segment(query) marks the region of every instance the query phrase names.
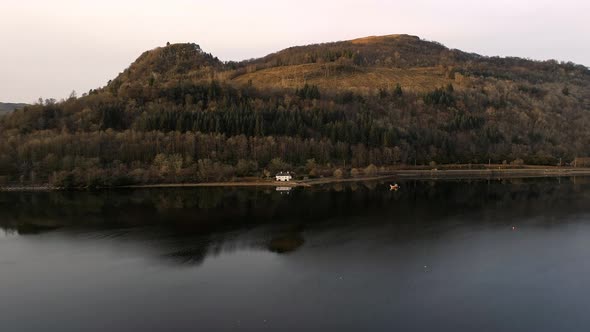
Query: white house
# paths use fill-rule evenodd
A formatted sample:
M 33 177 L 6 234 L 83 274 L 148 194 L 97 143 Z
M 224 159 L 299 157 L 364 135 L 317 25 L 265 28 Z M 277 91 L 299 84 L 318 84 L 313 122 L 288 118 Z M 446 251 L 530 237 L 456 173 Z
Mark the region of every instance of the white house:
M 276 181 L 287 182 L 292 180 L 292 175 L 288 172 L 278 172 L 275 177 Z

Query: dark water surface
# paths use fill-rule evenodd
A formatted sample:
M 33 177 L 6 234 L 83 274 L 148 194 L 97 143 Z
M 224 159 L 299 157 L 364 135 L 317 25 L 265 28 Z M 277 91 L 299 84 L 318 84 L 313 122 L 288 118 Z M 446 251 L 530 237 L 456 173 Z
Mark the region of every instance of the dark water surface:
M 386 183 L 339 185 L 279 192 L 273 189 L 217 188 L 55 193 L 0 193 L 0 331 L 196 331 L 239 330 L 474 331 L 587 331 L 590 323 L 590 181 L 584 178 L 546 180 L 403 182 L 401 191 L 390 192 Z

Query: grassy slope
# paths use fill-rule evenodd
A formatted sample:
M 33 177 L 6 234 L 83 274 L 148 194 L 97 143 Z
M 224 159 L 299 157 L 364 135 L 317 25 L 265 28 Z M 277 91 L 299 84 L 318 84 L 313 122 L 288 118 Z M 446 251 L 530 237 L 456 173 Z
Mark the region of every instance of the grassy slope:
M 322 89 L 339 89 L 356 90 L 364 92 L 381 88 L 387 88 L 392 89 L 397 82 L 406 89 L 418 91 L 431 90 L 455 81 L 445 77 L 444 69 L 436 67 L 416 68 L 403 69 L 399 68 L 342 66 L 334 64 L 303 64 L 270 68 L 244 74 L 231 80 L 238 85 L 244 85 L 251 81 L 259 88 L 299 88 L 306 83 L 316 85 Z

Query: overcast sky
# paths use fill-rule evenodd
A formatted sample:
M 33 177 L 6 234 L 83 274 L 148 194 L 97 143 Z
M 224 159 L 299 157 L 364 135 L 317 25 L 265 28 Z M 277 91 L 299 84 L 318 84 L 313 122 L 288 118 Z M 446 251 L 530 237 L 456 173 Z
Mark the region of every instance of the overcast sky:
M 144 51 L 171 42 L 194 42 L 222 60 L 239 60 L 261 56 L 294 45 L 350 39 L 363 36 L 402 33 L 417 35 L 425 39 L 438 41 L 449 47 L 486 55 L 517 56 L 542 60 L 551 59 L 570 61 L 590 66 L 590 0 L 500 0 L 488 1 L 466 0 L 357 0 L 353 1 L 289 0 L 214 0 L 210 1 L 186 0 L 0 0 L 0 101 L 31 102 L 40 97 L 64 98 L 74 89 L 80 93 L 103 85 L 123 70 Z

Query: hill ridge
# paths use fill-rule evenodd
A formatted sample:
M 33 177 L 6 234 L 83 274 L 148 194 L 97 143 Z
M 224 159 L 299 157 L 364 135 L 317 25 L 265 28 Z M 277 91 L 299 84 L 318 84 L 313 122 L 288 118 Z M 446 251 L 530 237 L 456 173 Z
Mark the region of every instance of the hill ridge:
M 461 85 L 460 80 L 467 76 L 488 77 L 504 80 L 516 80 L 534 84 L 565 79 L 569 75 L 590 75 L 586 67 L 569 63 L 565 64 L 554 61 L 535 61 L 527 59 L 510 57 L 488 57 L 449 48 L 439 43 L 424 40 L 416 36 L 405 34 L 392 34 L 381 36 L 369 36 L 343 41 L 294 46 L 254 59 L 224 62 L 204 51 L 195 43 L 179 43 L 156 48 L 145 52 L 122 73 L 109 84 L 111 91 L 128 88 L 135 83 L 142 82 L 143 87 L 155 84 L 165 84 L 171 80 L 182 80 L 196 82 L 216 81 L 242 87 L 251 85 L 263 89 L 289 88 L 294 89 L 306 83 L 316 85 L 325 90 L 347 89 L 361 93 L 365 93 L 399 84 L 406 88 L 418 91 L 426 91 L 449 84 Z M 534 71 L 551 73 L 551 75 L 535 75 Z M 461 74 L 458 81 L 456 73 Z

